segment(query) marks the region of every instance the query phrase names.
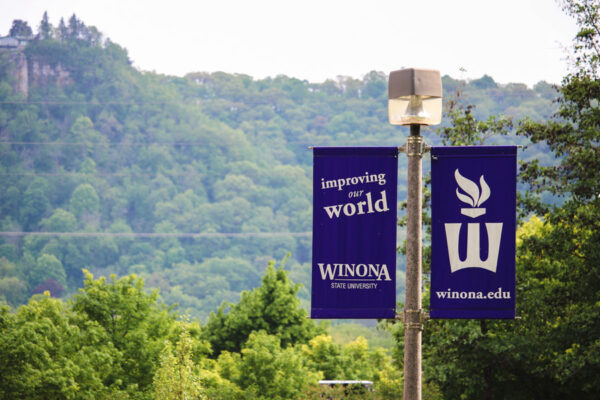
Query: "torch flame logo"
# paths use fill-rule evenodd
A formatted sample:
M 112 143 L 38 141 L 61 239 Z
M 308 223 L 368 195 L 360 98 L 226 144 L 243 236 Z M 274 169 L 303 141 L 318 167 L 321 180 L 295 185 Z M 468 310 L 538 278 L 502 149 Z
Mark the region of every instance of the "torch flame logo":
M 470 205 L 472 209 L 466 208 L 461 209 L 461 213 L 470 217 L 475 218 L 486 213 L 486 208 L 477 208 L 490 197 L 491 191 L 483 176 L 480 177 L 479 182 L 481 189 L 479 187 L 476 183 L 461 175 L 457 168 L 454 175 L 459 188 L 463 190 L 466 194 L 461 193 L 457 187 L 456 194 L 459 200 Z
M 497 269 L 503 222 L 485 222 L 484 224 L 475 222 L 444 223 L 445 228 L 449 260 L 452 273 L 465 268 L 481 268 L 495 273 Z M 459 200 L 469 205 L 471 207 L 461 208 L 461 214 L 473 218 L 480 217 L 486 213 L 486 208 L 479 207 L 490 198 L 491 191 L 482 174 L 479 180 L 479 185 L 461 175 L 457 168 L 454 175 L 459 188 L 456 189 L 456 194 Z M 467 225 L 467 246 L 466 257 L 463 261 L 460 255 L 459 248 L 460 232 L 463 225 Z M 481 260 L 481 240 L 480 229 L 481 225 L 485 225 L 488 240 L 487 260 Z

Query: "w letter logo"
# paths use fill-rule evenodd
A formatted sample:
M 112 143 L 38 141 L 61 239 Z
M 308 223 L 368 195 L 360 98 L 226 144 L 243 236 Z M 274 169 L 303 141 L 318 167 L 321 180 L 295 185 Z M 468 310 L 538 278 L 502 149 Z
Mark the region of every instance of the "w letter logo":
M 467 252 L 465 260 L 461 260 L 459 254 L 459 240 L 462 223 L 445 223 L 445 228 L 450 264 L 452 273 L 461 269 L 468 268 L 482 268 L 495 273 L 497 266 L 502 230 L 503 223 L 485 223 L 488 239 L 488 255 L 485 261 L 481 260 L 480 231 L 481 223 L 467 223 Z M 479 217 L 486 213 L 486 209 L 479 206 L 483 203 L 490 197 L 491 191 L 482 174 L 479 180 L 479 186 L 474 182 L 462 176 L 457 168 L 454 175 L 457 183 L 459 187 L 456 190 L 456 194 L 459 200 L 471 206 L 471 208 L 462 208 L 460 213 L 473 219 Z M 464 192 L 459 191 L 459 188 Z

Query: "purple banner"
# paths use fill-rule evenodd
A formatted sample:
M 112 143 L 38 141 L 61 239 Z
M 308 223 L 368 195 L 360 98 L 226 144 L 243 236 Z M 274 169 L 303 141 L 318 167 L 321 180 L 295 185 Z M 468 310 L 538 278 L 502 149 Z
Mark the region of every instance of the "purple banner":
M 515 247 L 516 225 L 516 146 L 482 147 L 435 147 L 431 149 L 432 229 L 430 312 L 431 318 L 511 319 L 515 317 Z
M 397 199 L 398 148 L 394 147 L 376 148 L 314 148 L 313 191 L 313 230 L 311 318 L 345 318 L 374 319 L 395 318 Z

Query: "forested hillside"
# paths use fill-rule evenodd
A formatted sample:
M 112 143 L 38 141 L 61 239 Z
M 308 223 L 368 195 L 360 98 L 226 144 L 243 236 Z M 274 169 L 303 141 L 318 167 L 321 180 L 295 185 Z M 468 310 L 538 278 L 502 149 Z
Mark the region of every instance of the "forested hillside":
M 251 76 L 198 72 L 179 78 L 133 69 L 126 50 L 74 16 L 54 29 L 45 18 L 40 24 L 39 33 L 25 48 L 0 52 L 0 178 L 3 189 L 0 193 L 0 255 L 4 257 L 0 277 L 0 294 L 10 305 L 25 303 L 31 294 L 50 290 L 53 296 L 70 296 L 82 283 L 82 267 L 98 274 L 140 274 L 150 286 L 159 288 L 164 299 L 192 315 L 204 318 L 222 302 L 238 300 L 240 291 L 257 286 L 268 259 L 280 259 L 291 252 L 287 265 L 293 279 L 304 284 L 299 296 L 308 300 L 311 242 L 311 145 L 403 145 L 405 133 L 387 123 L 387 76 L 374 71 L 359 79 L 340 77 L 317 84 L 283 76 L 255 81 Z M 498 85 L 490 76 L 467 82 L 444 76 L 445 96 L 457 96 L 477 105 L 472 114 L 480 118 L 499 113 L 515 117 L 529 115 L 541 121 L 552 113 L 555 90 L 542 81 L 532 90 L 521 84 Z M 29 82 L 27 93 L 19 93 L 14 53 L 24 53 L 28 64 Z M 404 198 L 404 181 L 400 179 L 399 198 Z

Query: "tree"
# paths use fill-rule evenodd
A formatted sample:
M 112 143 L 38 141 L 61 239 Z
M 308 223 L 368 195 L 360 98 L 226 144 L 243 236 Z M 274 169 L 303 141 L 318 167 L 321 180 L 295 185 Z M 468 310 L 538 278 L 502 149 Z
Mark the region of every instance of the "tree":
M 162 348 L 176 317 L 174 313 L 159 301 L 157 292 L 146 293 L 143 280 L 134 275 L 118 279 L 113 274 L 108 281 L 105 277 L 95 279 L 89 271 L 84 271 L 85 277 L 84 286 L 74 298 L 71 308 L 82 316 L 81 324 L 88 324 L 88 320 L 98 325 L 120 355 L 113 365 L 104 382 L 105 386 L 116 386 L 131 393 L 140 392 L 147 398 L 151 397 L 153 379 L 158 365 Z
M 547 123 L 524 122 L 519 125 L 520 133 L 535 142 L 545 142 L 558 159 L 557 165 L 545 166 L 536 161 L 524 164 L 522 178 L 536 194 L 546 190 L 565 199 L 561 206 L 550 206 L 538 203 L 527 203 L 530 209 L 545 212 L 544 222 L 535 233 L 524 239 L 524 251 L 521 256 L 522 271 L 529 283 L 524 312 L 531 325 L 518 333 L 536 345 L 538 361 L 537 372 L 546 379 L 543 386 L 549 393 L 549 397 L 593 398 L 599 381 L 600 359 L 597 355 L 600 344 L 600 315 L 595 294 L 600 290 L 599 266 L 600 256 L 600 223 L 600 188 L 597 161 L 600 156 L 600 113 L 597 108 L 600 97 L 600 83 L 598 79 L 600 60 L 600 5 L 593 1 L 565 1 L 562 8 L 577 21 L 580 29 L 575 39 L 574 52 L 574 71 L 564 78 L 558 101 L 559 108 L 555 118 Z
M 576 19 L 579 30 L 574 40 L 573 71 L 563 79 L 558 101 L 559 109 L 554 118 L 546 123 L 522 122 L 519 133 L 536 142 L 545 142 L 558 160 L 555 165 L 545 166 L 536 161 L 524 164 L 522 178 L 538 194 L 546 190 L 565 199 L 561 206 L 551 206 L 529 203 L 530 209 L 547 212 L 544 216 L 544 226 L 534 235 L 524 241 L 527 246 L 522 256 L 523 269 L 530 279 L 534 296 L 525 304 L 532 304 L 527 316 L 535 323 L 531 333 L 543 347 L 543 372 L 554 378 L 556 393 L 561 391 L 574 398 L 593 398 L 595 389 L 600 383 L 600 358 L 596 356 L 600 347 L 600 311 L 595 294 L 600 291 L 600 173 L 598 166 L 600 155 L 600 33 L 600 4 L 592 0 L 567 0 L 562 2 L 565 12 Z
M 545 142 L 557 158 L 555 165 L 543 166 L 538 160 L 522 164 L 520 178 L 536 195 L 548 191 L 565 199 L 560 206 L 553 206 L 529 197 L 522 201 L 525 210 L 541 212 L 544 220 L 533 218 L 519 228 L 517 252 L 517 313 L 522 319 L 515 321 L 431 321 L 424 330 L 425 372 L 427 378 L 439 386 L 445 398 L 484 399 L 568 399 L 592 399 L 596 397 L 600 373 L 600 309 L 597 302 L 597 294 L 600 290 L 600 224 L 600 205 L 597 161 L 600 157 L 598 145 L 600 137 L 600 114 L 597 107 L 600 91 L 598 76 L 600 28 L 600 5 L 594 1 L 564 1 L 563 5 L 567 13 L 577 18 L 581 29 L 575 40 L 575 71 L 563 79 L 556 117 L 547 122 L 520 121 L 517 132 L 535 142 Z
M 64 21 L 64 18 L 61 17 L 58 27 L 58 38 L 62 41 L 67 41 L 68 39 L 68 29 Z
M 538 388 L 548 393 L 547 398 L 565 398 L 592 399 L 596 396 L 600 366 L 600 311 L 595 293 L 599 291 L 598 267 L 600 259 L 600 236 L 597 231 L 597 227 L 581 225 L 581 221 L 576 219 L 572 223 L 564 218 L 572 215 L 567 211 L 560 218 L 555 210 L 543 223 L 538 219 L 532 219 L 525 227 L 527 231 L 521 233 L 521 244 L 517 259 L 520 277 L 527 284 L 518 288 L 517 295 L 521 300 L 522 323 L 517 325 L 515 334 L 519 337 L 517 350 L 524 366 L 535 371 Z
M 174 353 L 170 342 L 166 342 L 165 346 L 162 351 L 160 359 L 160 364 L 154 376 L 154 394 L 156 400 L 179 400 L 196 399 L 200 398 L 203 391 L 199 378 L 194 370 L 195 366 L 192 357 L 192 340 L 185 327 L 180 335 Z
M 15 264 L 4 256 L 0 256 L 0 303 L 3 302 L 7 303 L 13 306 L 26 302 L 28 294 L 27 285 L 23 280 L 20 272 Z
M 42 40 L 47 40 L 52 38 L 52 30 L 53 30 L 52 26 L 49 21 L 47 11 L 44 11 L 44 13 L 38 29 L 38 32 Z
M 507 135 L 513 127 L 512 121 L 509 117 L 502 115 L 497 116 L 492 115 L 485 121 L 478 120 L 474 114 L 476 106 L 470 103 L 465 102 L 462 89 L 459 87 L 451 98 L 445 102 L 445 116 L 449 119 L 450 125 L 446 127 L 442 127 L 437 130 L 437 135 L 441 137 L 443 145 L 463 146 L 484 144 L 486 140 L 493 136 L 502 135 Z
M 98 213 L 100 206 L 100 199 L 95 189 L 89 184 L 85 183 L 80 185 L 74 190 L 70 200 L 70 208 L 74 215 L 80 220 L 88 216 Z
M 545 142 L 558 160 L 558 165 L 543 166 L 536 160 L 524 164 L 522 168 L 522 180 L 530 185 L 537 192 L 547 190 L 554 194 L 571 197 L 568 202 L 580 204 L 586 203 L 597 204 L 598 193 L 600 193 L 600 172 L 597 166 L 597 161 L 600 157 L 600 148 L 597 141 L 600 136 L 600 108 L 599 104 L 600 88 L 600 5 L 594 0 L 563 0 L 563 7 L 570 16 L 575 17 L 580 28 L 574 42 L 574 61 L 575 71 L 565 77 L 560 88 L 559 109 L 554 119 L 546 123 L 537 123 L 530 121 L 523 121 L 519 127 L 519 133 L 534 142 Z
M 53 297 L 60 298 L 64 290 L 64 285 L 62 285 L 52 278 L 47 278 L 45 281 L 35 286 L 32 290 L 32 294 L 38 294 L 42 293 L 47 292 Z
M 9 36 L 14 37 L 31 37 L 33 34 L 31 27 L 29 26 L 27 22 L 19 19 L 15 19 L 17 20 L 13 20 L 12 25 L 9 32 Z
M 323 375 L 323 379 L 330 380 L 349 379 L 344 376 L 343 372 L 344 368 L 342 359 L 340 346 L 333 343 L 331 336 L 325 335 L 320 335 L 310 340 L 308 344 L 302 347 L 305 357 L 308 359 L 311 369 L 321 371 Z
M 40 225 L 47 231 L 52 232 L 71 232 L 76 230 L 77 226 L 77 221 L 74 215 L 69 212 L 59 208 L 57 208 L 51 216 L 41 221 Z
M 24 227 L 32 229 L 39 220 L 46 212 L 50 205 L 48 198 L 46 194 L 47 188 L 47 184 L 42 178 L 35 178 L 28 186 L 23 196 L 22 204 L 20 209 L 21 217 Z
M 0 398 L 55 399 L 100 398 L 119 398 L 117 391 L 104 386 L 103 381 L 113 362 L 115 355 L 105 337 L 92 325 L 87 325 L 85 330 L 81 330 L 73 322 L 75 317 L 61 300 L 50 298 L 48 293 L 32 298 L 28 305 L 22 306 L 14 313 L 10 313 L 7 307 L 0 307 L 0 394 Z
M 239 369 L 240 373 L 234 381 L 245 391 L 248 398 L 281 400 L 299 398 L 308 386 L 316 384 L 320 375 L 307 369 L 299 352 L 292 347 L 281 348 L 279 336 L 268 335 L 264 330 L 251 333 L 243 349 Z
M 211 313 L 206 325 L 205 334 L 206 339 L 210 342 L 216 356 L 225 350 L 238 353 L 252 332 L 262 330 L 269 334 L 278 336 L 281 341 L 281 346 L 285 347 L 300 343 L 305 343 L 323 330 L 307 317 L 306 311 L 300 307 L 299 301 L 296 295 L 299 289 L 299 285 L 293 285 L 283 267 L 275 268 L 274 262 L 270 262 L 263 277 L 261 286 L 251 291 L 244 291 L 240 300 L 237 304 L 225 303 L 220 306 L 216 313 Z
M 84 23 L 77 18 L 75 14 L 71 14 L 73 15 L 69 18 L 68 25 L 69 35 L 70 39 L 81 39 L 85 36 L 85 32 L 87 29 Z
M 51 254 L 42 254 L 36 261 L 34 268 L 29 272 L 28 281 L 31 288 L 33 288 L 49 279 L 52 279 L 63 286 L 66 284 L 66 276 L 65 271 L 61 262 L 57 257 Z

